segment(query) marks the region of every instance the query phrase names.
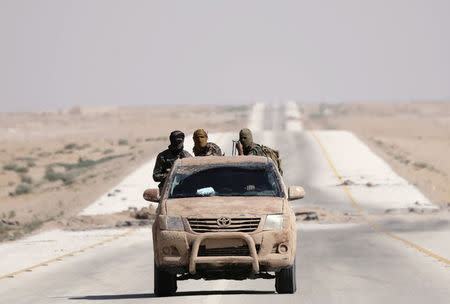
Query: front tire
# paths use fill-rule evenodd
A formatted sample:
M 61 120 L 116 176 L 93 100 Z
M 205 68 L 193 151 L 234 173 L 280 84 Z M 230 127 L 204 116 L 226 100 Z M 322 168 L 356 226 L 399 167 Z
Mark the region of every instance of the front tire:
M 160 297 L 170 296 L 174 295 L 177 289 L 177 281 L 176 274 L 172 274 L 159 268 L 154 261 L 154 292 L 155 296 Z
M 294 263 L 290 266 L 275 273 L 275 288 L 278 294 L 291 294 L 295 293 L 297 288 L 296 285 L 296 261 L 294 258 Z

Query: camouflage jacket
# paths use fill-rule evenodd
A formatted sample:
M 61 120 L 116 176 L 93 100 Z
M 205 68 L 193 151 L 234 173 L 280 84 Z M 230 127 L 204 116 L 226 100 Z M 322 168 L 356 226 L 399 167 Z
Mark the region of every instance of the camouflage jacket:
M 190 153 L 184 150 L 177 154 L 173 153 L 170 149 L 168 149 L 158 154 L 153 172 L 153 178 L 155 182 L 160 182 L 159 187 L 161 189 L 166 179 L 171 168 L 176 160 L 182 158 L 191 157 Z
M 250 147 L 246 148 L 243 148 L 243 151 L 244 155 L 264 156 L 266 156 L 263 151 L 260 145 L 253 143 Z
M 195 150 L 195 146 L 193 149 L 194 155 L 197 156 L 223 156 L 222 152 L 220 148 L 217 144 L 210 142 L 208 142 L 206 146 L 198 151 Z

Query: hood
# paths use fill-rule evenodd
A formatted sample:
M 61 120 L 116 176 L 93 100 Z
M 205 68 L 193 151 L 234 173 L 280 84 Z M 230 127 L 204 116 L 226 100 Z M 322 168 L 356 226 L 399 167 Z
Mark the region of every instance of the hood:
M 196 197 L 173 199 L 166 200 L 166 211 L 168 215 L 179 215 L 185 217 L 200 217 L 234 215 L 238 216 L 254 214 L 255 215 L 283 213 L 283 204 L 284 198 L 276 197 L 243 197 L 239 196 L 231 197 L 222 197 L 216 196 L 214 197 Z

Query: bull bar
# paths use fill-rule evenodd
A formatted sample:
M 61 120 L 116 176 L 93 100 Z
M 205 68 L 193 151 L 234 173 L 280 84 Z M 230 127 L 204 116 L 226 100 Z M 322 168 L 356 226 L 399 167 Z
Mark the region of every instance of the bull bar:
M 254 240 L 247 234 L 240 232 L 213 232 L 211 233 L 205 233 L 197 237 L 194 241 L 192 245 L 192 249 L 190 257 L 189 267 L 189 271 L 192 275 L 196 274 L 196 265 L 199 263 L 213 263 L 217 262 L 230 263 L 245 263 L 252 264 L 253 273 L 259 273 L 259 264 L 258 257 Z M 215 256 L 199 257 L 198 254 L 199 248 L 202 242 L 207 239 L 238 239 L 242 239 L 246 242 L 250 252 L 250 256 Z

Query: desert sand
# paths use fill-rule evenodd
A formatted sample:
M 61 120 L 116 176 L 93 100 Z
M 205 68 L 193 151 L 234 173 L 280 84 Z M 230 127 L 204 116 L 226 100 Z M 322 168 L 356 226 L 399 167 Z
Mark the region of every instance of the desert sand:
M 161 106 L 159 107 L 132 107 L 128 108 L 106 107 L 97 108 L 79 107 L 64 111 L 36 113 L 0 113 L 0 240 L 16 239 L 41 227 L 80 227 L 96 223 L 101 224 L 129 217 L 129 213 L 116 215 L 107 219 L 92 219 L 74 216 L 81 210 L 138 167 L 169 146 L 168 135 L 172 130 L 179 129 L 190 135 L 196 128 L 203 128 L 209 132 L 222 131 L 235 131 L 246 122 L 247 106 Z M 147 178 L 152 179 L 152 171 Z

